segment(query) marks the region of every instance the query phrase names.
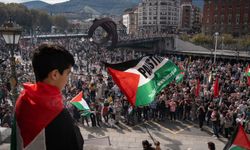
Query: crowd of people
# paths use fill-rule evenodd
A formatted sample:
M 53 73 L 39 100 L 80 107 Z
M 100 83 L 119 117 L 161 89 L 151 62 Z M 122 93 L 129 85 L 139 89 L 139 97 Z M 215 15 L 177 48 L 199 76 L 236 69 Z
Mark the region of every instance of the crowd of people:
M 227 138 L 232 134 L 232 129 L 236 127 L 238 122 L 244 125 L 247 133 L 250 133 L 250 87 L 247 83 L 244 74 L 247 62 L 240 62 L 225 60 L 219 60 L 215 63 L 209 58 L 172 55 L 163 55 L 171 60 L 183 70 L 185 74 L 182 83 L 173 82 L 169 85 L 160 93 L 150 105 L 139 107 L 132 107 L 108 74 L 102 62 L 116 63 L 138 58 L 146 54 L 139 52 L 133 52 L 133 50 L 116 50 L 110 51 L 104 48 L 100 48 L 80 39 L 56 39 L 54 40 L 40 40 L 37 44 L 44 42 L 50 42 L 62 45 L 68 49 L 74 56 L 76 64 L 73 68 L 69 82 L 63 91 L 65 98 L 64 104 L 70 111 L 74 119 L 81 124 L 88 126 L 108 126 L 113 127 L 121 121 L 129 125 L 133 125 L 144 121 L 151 120 L 162 121 L 169 120 L 176 121 L 174 120 L 197 122 L 202 130 L 204 124 L 212 127 L 215 137 L 219 138 L 221 134 Z M 9 60 L 8 59 L 0 64 L 1 71 L 0 102 L 0 125 L 6 127 L 10 127 L 12 118 L 13 105 L 11 86 L 9 82 L 10 72 Z M 16 52 L 17 59 L 16 66 L 20 90 L 21 90 L 21 83 L 28 82 L 34 82 L 34 76 L 31 70 L 32 68 L 30 60 L 33 48 L 37 45 L 33 45 L 28 41 L 22 41 Z M 86 115 L 68 102 L 82 90 L 85 99 L 91 110 L 91 115 Z M 215 80 L 217 76 L 219 79 L 219 96 L 215 97 L 213 91 Z M 201 86 L 198 96 L 195 94 L 198 78 Z

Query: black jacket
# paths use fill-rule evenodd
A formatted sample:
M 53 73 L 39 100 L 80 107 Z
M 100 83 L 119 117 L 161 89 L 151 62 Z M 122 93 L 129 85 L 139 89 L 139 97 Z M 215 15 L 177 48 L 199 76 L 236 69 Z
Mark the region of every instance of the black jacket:
M 46 142 L 46 146 L 47 150 L 83 150 L 83 147 L 84 141 L 79 129 L 78 126 L 75 125 L 74 121 L 71 116 L 67 109 L 64 108 L 60 114 L 47 126 L 45 130 Z

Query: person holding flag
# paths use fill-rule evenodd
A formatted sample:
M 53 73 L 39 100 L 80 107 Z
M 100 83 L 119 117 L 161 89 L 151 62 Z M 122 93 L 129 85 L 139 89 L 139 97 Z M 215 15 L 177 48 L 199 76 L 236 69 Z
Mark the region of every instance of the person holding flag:
M 32 63 L 36 79 L 36 84 L 27 83 L 23 85 L 24 89 L 17 100 L 16 104 L 13 124 L 12 128 L 11 145 L 11 150 L 31 149 L 36 150 L 54 150 L 58 149 L 63 150 L 83 150 L 83 139 L 79 129 L 75 124 L 69 112 L 64 106 L 63 101 L 62 90 L 65 86 L 68 80 L 71 69 L 74 64 L 74 58 L 64 47 L 57 45 L 42 44 L 36 49 L 33 56 Z
M 88 120 L 88 118 L 90 115 L 91 114 L 90 109 L 88 105 L 84 99 L 83 98 L 83 92 L 81 92 L 73 98 L 70 102 L 74 107 L 80 111 L 81 111 L 81 116 L 84 118 L 82 118 L 83 120 L 82 121 L 84 125 L 84 119 L 89 127 Z

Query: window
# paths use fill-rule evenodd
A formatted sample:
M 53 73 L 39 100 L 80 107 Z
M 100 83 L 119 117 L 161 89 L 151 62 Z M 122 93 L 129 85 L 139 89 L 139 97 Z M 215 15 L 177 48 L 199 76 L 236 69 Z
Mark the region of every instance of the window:
M 231 24 L 232 22 L 232 15 L 230 15 L 232 14 L 228 15 L 228 24 Z
M 240 24 L 240 14 L 237 14 L 236 17 L 236 24 Z
M 248 24 L 248 15 L 249 14 L 245 13 L 244 18 L 244 24 Z
M 224 24 L 224 15 L 221 15 L 221 24 Z
M 218 24 L 217 23 L 218 20 L 216 19 L 218 19 L 216 14 L 214 17 L 214 24 Z
M 244 26 L 244 31 L 247 32 L 248 31 L 248 27 L 246 26 Z

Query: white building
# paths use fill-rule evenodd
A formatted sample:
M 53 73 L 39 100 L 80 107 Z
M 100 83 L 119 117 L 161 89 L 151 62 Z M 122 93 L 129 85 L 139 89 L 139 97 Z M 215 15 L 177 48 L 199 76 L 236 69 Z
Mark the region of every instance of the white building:
M 125 11 L 122 17 L 123 25 L 125 25 L 127 29 L 127 34 L 131 34 L 133 35 L 137 33 L 138 23 L 138 9 L 137 7 L 135 8 L 129 9 L 125 10 Z
M 175 32 L 179 25 L 180 17 L 180 0 L 142 0 L 138 7 L 138 24 L 139 32 L 142 33 L 152 34 L 157 33 L 168 33 Z

